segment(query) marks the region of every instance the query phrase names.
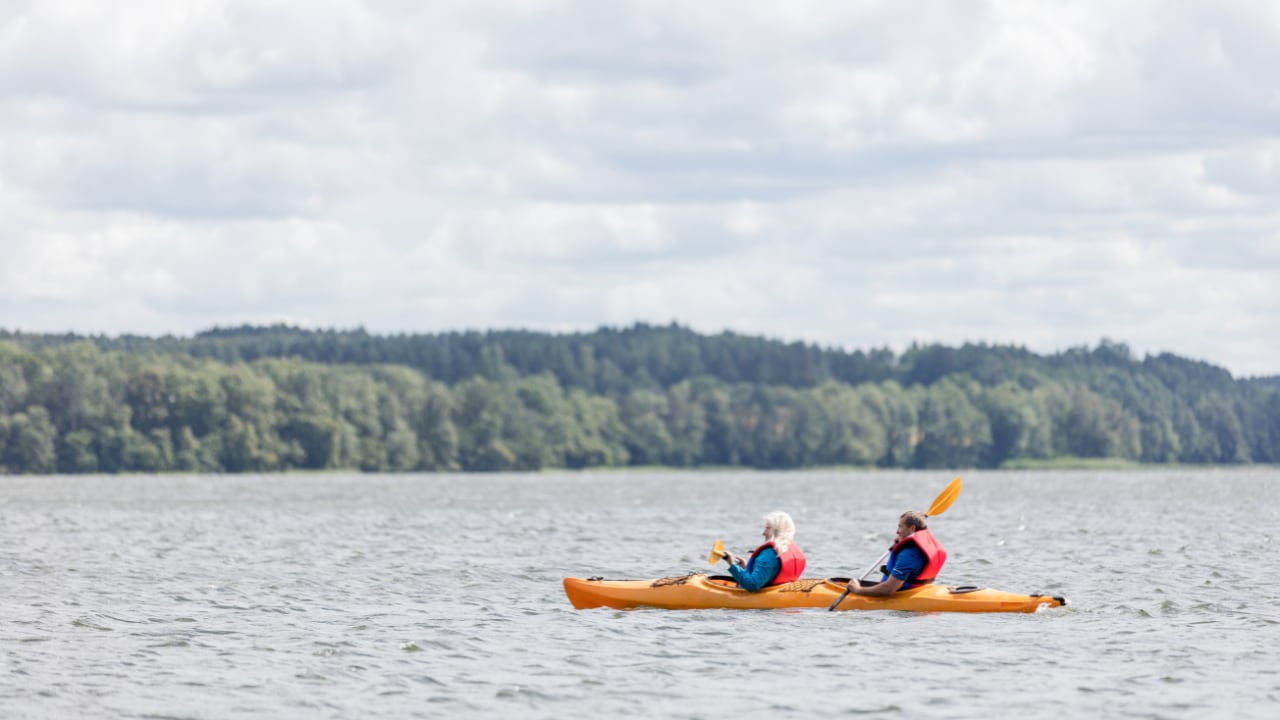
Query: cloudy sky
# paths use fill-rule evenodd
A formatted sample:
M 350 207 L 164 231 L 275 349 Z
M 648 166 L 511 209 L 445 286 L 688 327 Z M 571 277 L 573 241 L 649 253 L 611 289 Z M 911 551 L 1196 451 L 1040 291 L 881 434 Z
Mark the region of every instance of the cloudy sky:
M 1110 338 L 1142 353 L 1170 351 L 1251 376 L 1280 371 L 1280 2 L 1075 2 L 687 2 L 328 0 L 0 0 L 0 329 L 187 335 L 213 326 L 276 322 L 388 332 L 515 328 L 568 331 L 672 320 L 705 332 L 726 330 L 846 348 L 903 347 L 912 342 L 1008 342 L 1046 353 Z

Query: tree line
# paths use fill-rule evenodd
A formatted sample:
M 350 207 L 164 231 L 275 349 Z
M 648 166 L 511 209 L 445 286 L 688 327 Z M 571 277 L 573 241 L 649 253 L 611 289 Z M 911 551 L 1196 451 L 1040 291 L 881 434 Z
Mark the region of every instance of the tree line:
M 1236 379 L 1219 367 L 1166 354 L 1136 359 L 1123 344 L 1108 342 L 1044 356 L 1010 346 L 914 346 L 900 355 L 884 350 L 850 352 L 732 334 L 702 335 L 678 326 L 637 326 L 570 335 L 518 332 L 377 336 L 361 331 L 313 331 L 281 326 L 216 329 L 190 338 L 96 337 L 0 332 L 0 473 L 267 472 L 294 469 L 356 469 L 364 471 L 491 471 L 634 466 L 737 466 L 773 469 L 837 465 L 910 468 L 998 467 L 1010 463 L 1061 458 L 1109 458 L 1148 463 L 1240 463 L 1280 461 L 1280 382 L 1275 378 Z

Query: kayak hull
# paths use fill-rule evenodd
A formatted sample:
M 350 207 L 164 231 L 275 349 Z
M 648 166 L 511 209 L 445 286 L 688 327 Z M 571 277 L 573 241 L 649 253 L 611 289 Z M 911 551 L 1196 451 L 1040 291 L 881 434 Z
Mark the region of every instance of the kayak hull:
M 801 579 L 787 584 L 769 587 L 754 593 L 739 588 L 729 576 L 690 575 L 646 580 L 608 580 L 565 577 L 563 583 L 566 594 L 575 608 L 582 609 L 601 607 L 624 609 L 647 607 L 671 609 L 744 609 L 823 608 L 831 606 L 844 593 L 846 578 Z M 1059 607 L 1066 604 L 1065 598 L 1040 594 L 1027 595 L 974 587 L 957 587 L 932 584 L 902 591 L 886 597 L 846 596 L 836 610 L 888 610 L 922 612 L 1011 612 L 1032 613 L 1043 607 Z

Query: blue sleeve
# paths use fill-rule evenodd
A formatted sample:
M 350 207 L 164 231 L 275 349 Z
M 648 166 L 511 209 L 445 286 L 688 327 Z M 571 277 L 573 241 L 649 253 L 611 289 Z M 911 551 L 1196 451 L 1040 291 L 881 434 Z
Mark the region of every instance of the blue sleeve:
M 927 558 L 922 551 L 914 547 L 907 547 L 899 551 L 895 559 L 894 567 L 889 574 L 893 577 L 901 580 L 905 583 L 909 582 L 923 570 L 927 563 Z
M 780 561 L 776 552 L 770 547 L 765 547 L 747 563 L 751 571 L 730 564 L 729 572 L 740 587 L 751 592 L 757 591 L 771 583 L 777 576 L 781 568 Z

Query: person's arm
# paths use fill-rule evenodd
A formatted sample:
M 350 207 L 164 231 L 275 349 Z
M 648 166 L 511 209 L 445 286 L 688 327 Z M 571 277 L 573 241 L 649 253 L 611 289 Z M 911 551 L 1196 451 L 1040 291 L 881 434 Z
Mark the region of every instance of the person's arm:
M 890 595 L 898 591 L 905 582 L 900 579 L 892 576 L 888 579 L 868 586 L 861 586 L 857 579 L 850 580 L 848 585 L 850 594 L 866 596 L 883 596 Z
M 927 559 L 922 552 L 912 546 L 902 550 L 895 559 L 894 567 L 887 579 L 881 582 L 862 587 L 856 579 L 849 581 L 850 594 L 868 596 L 884 596 L 893 594 L 902 588 L 904 584 L 919 573 L 925 566 Z
M 748 562 L 752 569 L 749 573 L 745 568 L 730 564 L 729 572 L 740 587 L 751 592 L 756 592 L 770 583 L 776 577 L 781 568 L 781 564 L 777 554 L 772 548 L 766 547 L 754 558 L 754 562 Z

